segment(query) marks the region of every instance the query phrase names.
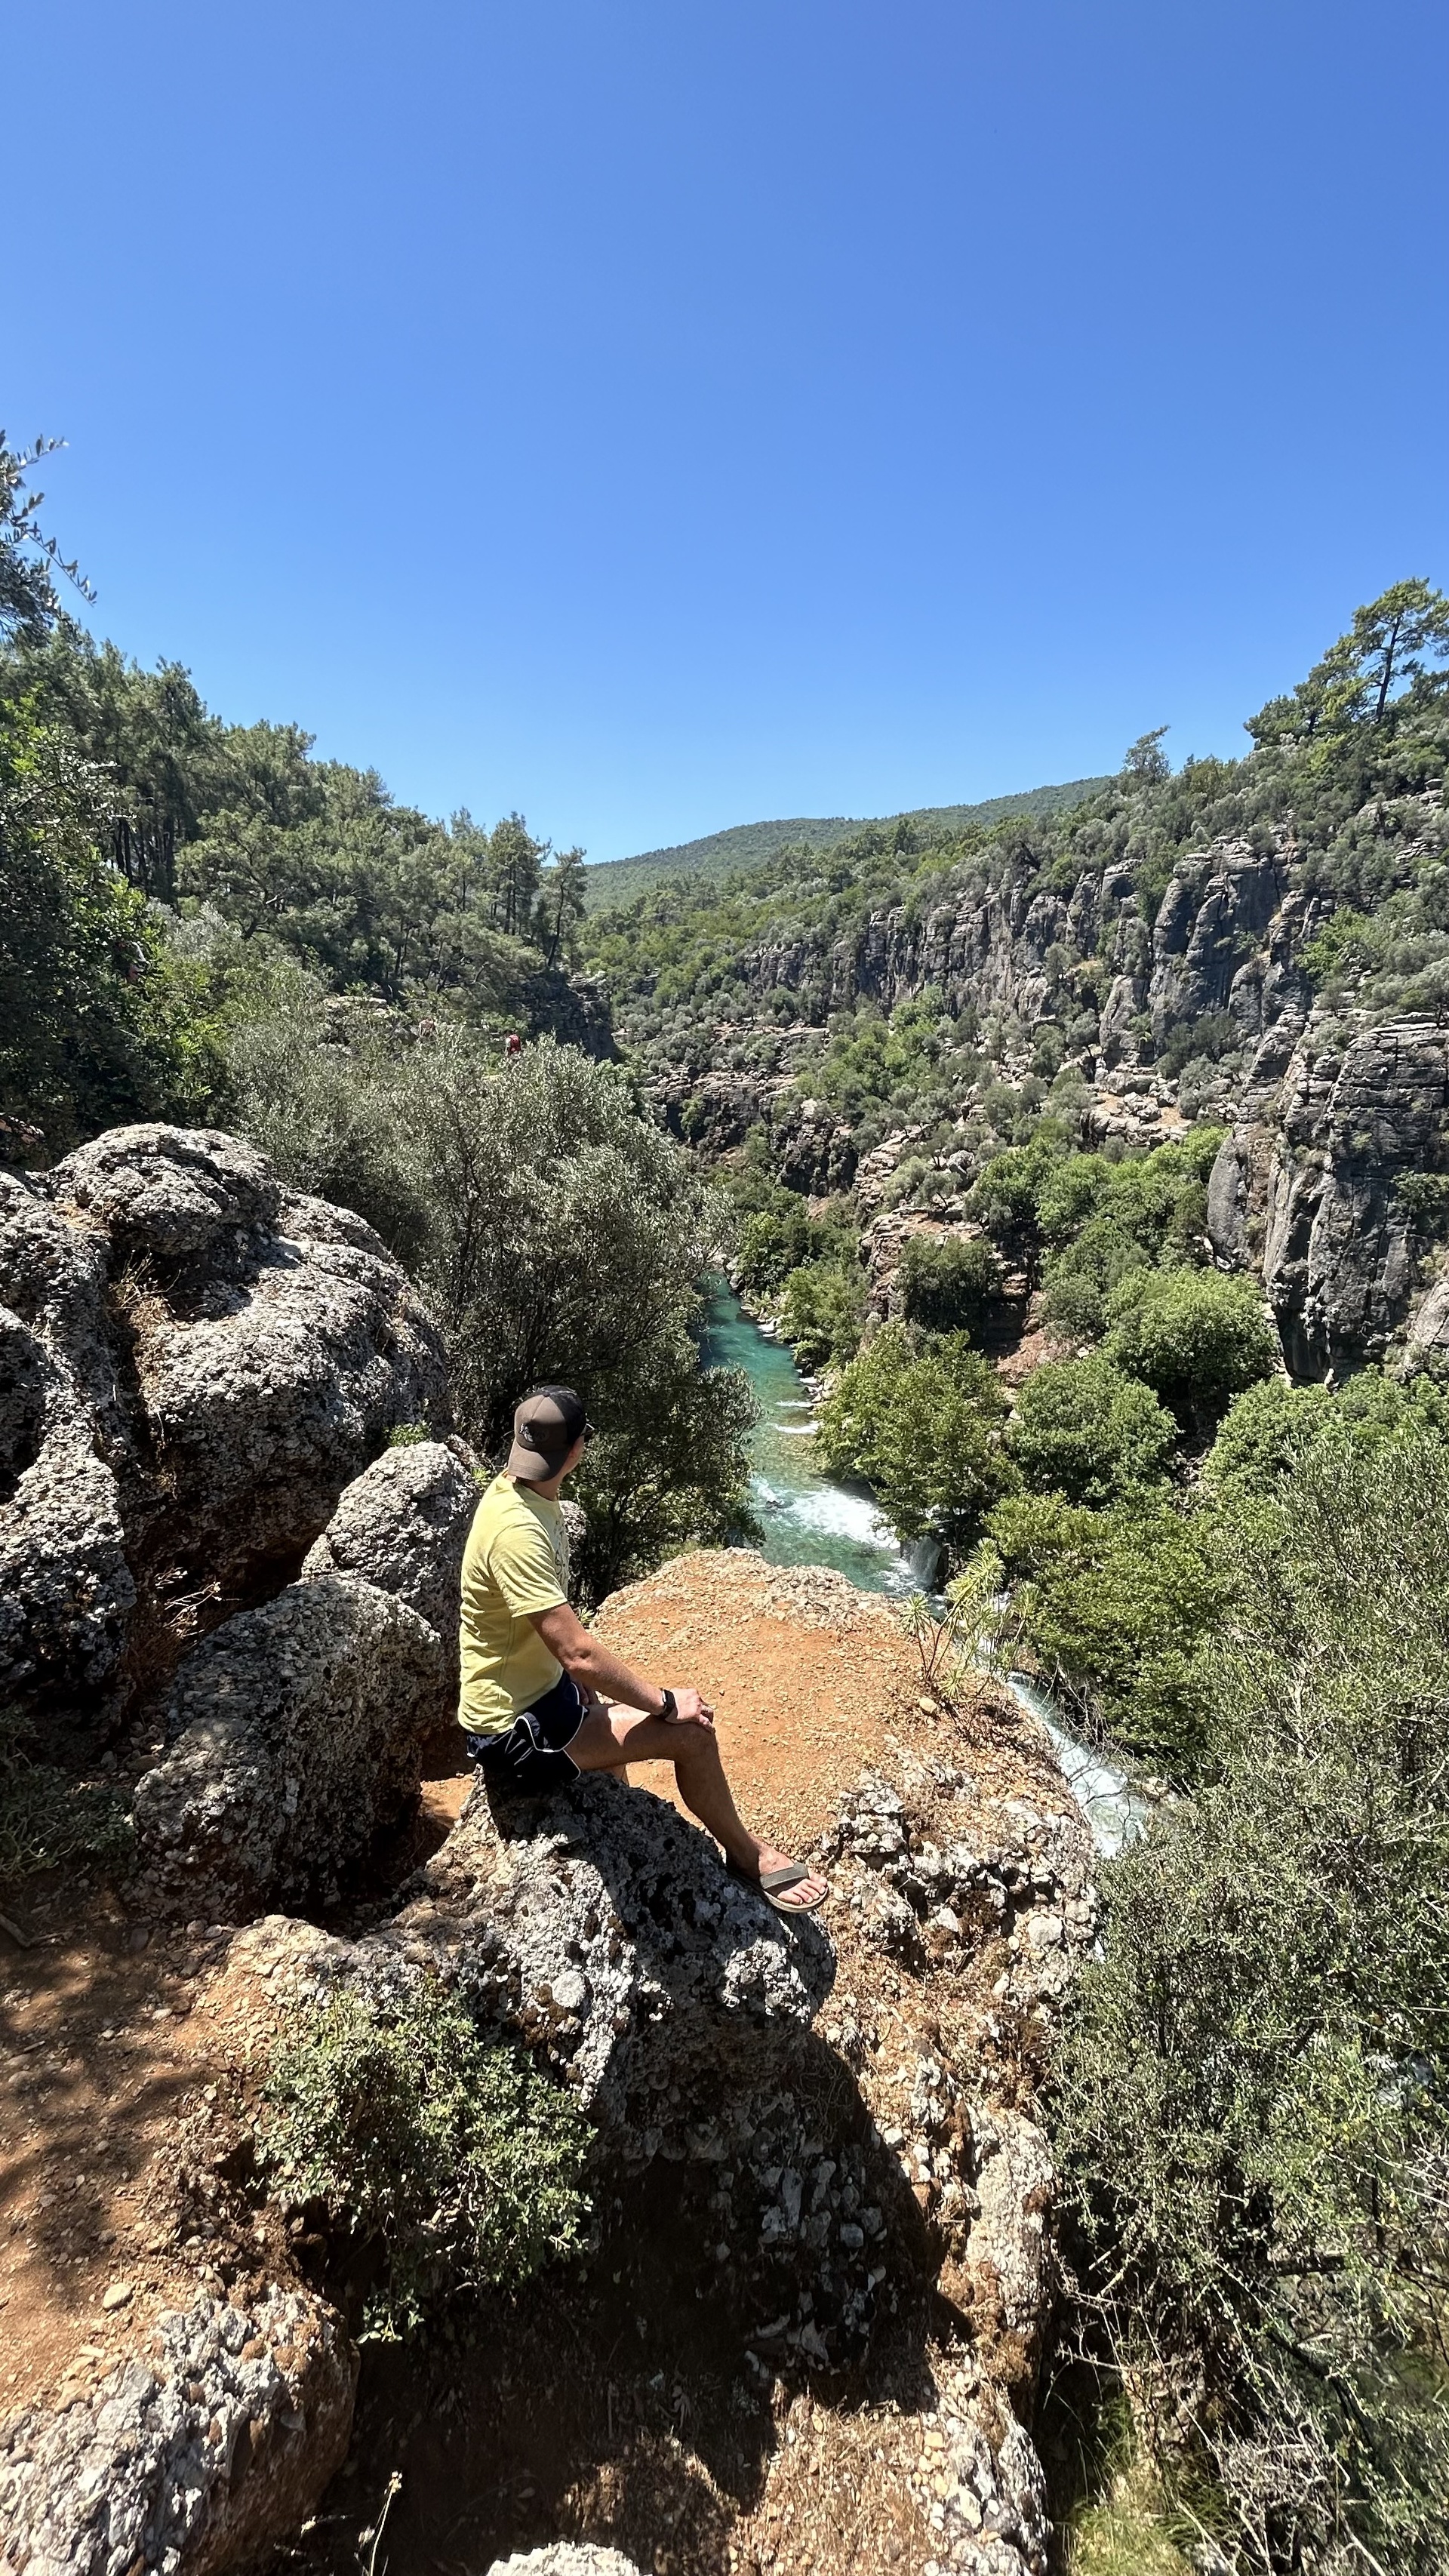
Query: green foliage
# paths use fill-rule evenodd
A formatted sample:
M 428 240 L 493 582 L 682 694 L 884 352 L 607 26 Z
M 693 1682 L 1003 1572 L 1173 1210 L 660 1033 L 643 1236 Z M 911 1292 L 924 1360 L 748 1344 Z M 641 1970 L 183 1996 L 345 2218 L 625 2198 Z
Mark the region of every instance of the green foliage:
M 816 1441 L 824 1463 L 836 1473 L 868 1480 L 900 1538 L 907 1543 L 930 1533 L 952 1547 L 968 1546 L 989 1507 L 1014 1481 L 999 1438 L 1007 1404 L 993 1370 L 958 1336 L 943 1336 L 919 1349 L 904 1326 L 885 1325 L 847 1368 L 821 1407 Z
M 989 1245 L 976 1238 L 914 1236 L 906 1240 L 897 1276 L 907 1319 L 929 1331 L 977 1333 L 1000 1283 L 1000 1264 Z
M 167 980 L 163 944 L 141 898 L 104 862 L 97 843 L 104 819 L 102 784 L 64 739 L 37 722 L 33 707 L 0 704 L 0 1112 L 35 1124 L 54 1153 L 109 1124 L 163 1112 L 180 1084 L 184 1056 L 185 1004 Z
M 1046 1121 L 1030 1144 L 995 1155 L 982 1168 L 969 1199 L 973 1214 L 1044 1283 L 1047 1317 L 1080 1339 L 1097 1339 L 1104 1327 L 1108 1297 L 1130 1272 L 1159 1263 L 1183 1263 L 1202 1257 L 1206 1218 L 1206 1181 L 1224 1131 L 1203 1125 L 1180 1142 L 1113 1162 L 1104 1154 L 1071 1151 Z
M 1107 1301 L 1108 1334 L 1103 1354 L 1125 1372 L 1152 1387 L 1181 1417 L 1201 1422 L 1220 1416 L 1235 1393 L 1270 1375 L 1280 1363 L 1276 1335 L 1264 1312 L 1259 1290 L 1247 1279 L 1184 1268 L 1159 1272 L 1133 1271 L 1122 1280 Z
M 988 1596 L 1009 1587 L 1016 1642 L 1089 1731 L 1104 1730 L 1114 1742 L 1179 1778 L 1191 1775 L 1200 1755 L 1204 1723 L 1203 1648 L 1232 1599 L 1232 1587 L 1218 1562 L 1212 1525 L 1166 1501 L 1137 1500 L 1096 1512 L 1049 1495 L 1009 1497 L 990 1514 L 985 1541 L 968 1571 L 977 1589 Z
M 694 1336 L 701 1305 L 696 1283 L 709 1267 L 724 1215 L 685 1154 L 639 1112 L 624 1071 L 545 1040 L 501 1060 L 467 1029 L 441 1026 L 423 1043 L 360 1028 L 344 1050 L 326 1042 L 328 1014 L 303 1014 L 241 1033 L 236 1063 L 241 1121 L 291 1182 L 336 1197 L 368 1218 L 422 1279 L 448 1336 L 456 1403 L 465 1433 L 487 1454 L 503 1448 L 520 1393 L 542 1380 L 578 1385 L 600 1430 L 574 1487 L 590 1518 L 583 1578 L 596 1597 L 692 1540 L 725 1544 L 748 1523 L 748 1471 L 743 1442 L 754 1412 L 747 1385 L 737 1373 L 702 1370 Z
M 1446 2068 L 1443 1995 L 1449 1991 L 1449 1785 L 1441 1715 L 1449 1693 L 1449 1600 L 1443 1584 L 1442 1534 L 1449 1517 L 1449 1446 L 1412 1422 L 1390 1441 L 1315 1440 L 1276 1501 L 1222 1525 L 1233 1614 L 1201 1667 L 1211 1767 L 1200 1789 L 1109 1871 L 1105 1949 L 1079 1980 L 1059 2078 L 1057 2137 L 1075 2204 L 1082 2280 L 1122 2344 L 1147 2342 L 1174 2385 L 1195 2391 L 1190 2436 L 1233 2506 L 1245 2564 L 1339 2576 L 1372 2566 L 1422 2576 L 1438 2570 L 1449 2503 L 1449 2385 L 1442 2340 L 1449 2290 L 1443 2211 Z
M 781 1199 L 789 1203 L 773 1212 L 759 1210 L 747 1216 L 741 1228 L 736 1263 L 738 1279 L 747 1293 L 759 1294 L 779 1289 L 788 1275 L 811 1256 L 811 1226 L 804 1202 L 792 1193 L 781 1192 Z
M 384 2339 L 411 2336 L 447 2299 L 487 2287 L 518 2288 L 546 2265 L 580 2251 L 589 2210 L 583 2182 L 591 2132 L 576 2107 L 519 2053 L 486 2044 L 456 1998 L 431 1988 L 384 2007 L 343 1989 L 309 2007 L 276 2045 L 267 2077 L 263 2146 L 278 2188 L 297 2202 L 316 2200 L 374 2254 L 378 2277 L 367 2307 L 366 2333 Z
M 1097 1357 L 1045 1364 L 1033 1371 L 1020 1390 L 1016 1412 L 1006 1433 L 1008 1452 L 1028 1487 L 1038 1492 L 1057 1492 L 1070 1502 L 1101 1506 L 1115 1502 L 1161 1479 L 1177 1442 L 1177 1425 L 1148 1387 L 1125 1376 L 1105 1358 Z
M 857 1262 L 821 1261 L 797 1267 L 785 1280 L 778 1310 L 781 1333 L 792 1346 L 799 1366 L 809 1373 L 828 1363 L 849 1360 L 859 1348 L 866 1309 L 866 1283 Z
M 1204 1480 L 1209 1491 L 1224 1501 L 1272 1494 L 1293 1473 L 1333 1418 L 1336 1399 L 1323 1386 L 1294 1386 L 1278 1378 L 1250 1385 L 1233 1399 L 1204 1463 Z
M 576 961 L 582 901 L 582 853 L 552 854 L 515 813 L 487 833 L 462 811 L 446 826 L 393 802 L 378 775 L 311 758 L 311 737 L 295 725 L 226 726 L 208 711 L 184 667 L 171 662 L 147 672 L 67 624 L 22 639 L 9 666 L 5 694 L 32 698 L 40 717 L 106 784 L 97 847 L 124 881 L 170 908 L 201 903 L 248 938 L 264 932 L 332 990 L 364 989 L 394 1004 L 442 1005 L 464 1017 L 533 1016 L 546 1007 L 550 974 Z
M 44 504 L 44 492 L 26 488 L 35 466 L 64 446 L 64 441 L 41 438 L 31 450 L 13 450 L 0 429 L 0 638 L 41 639 L 61 613 L 61 599 L 53 578 L 58 571 L 87 598 L 93 595 L 75 563 L 62 558 L 56 539 L 43 533 L 37 516 Z
M 129 1813 L 113 1792 L 78 1782 L 57 1768 L 33 1759 L 34 1730 L 12 1710 L 0 1710 L 0 1882 L 17 1880 L 61 1865 L 90 1861 L 107 1873 L 123 1870 L 133 1850 Z
M 678 878 L 702 878 L 716 884 L 786 855 L 806 870 L 815 851 L 833 848 L 846 835 L 863 827 L 844 818 L 802 818 L 734 827 L 687 843 L 591 866 L 587 871 L 588 910 L 595 914 L 617 907 Z M 938 830 L 958 830 L 990 824 L 1009 814 L 1053 811 L 1074 806 L 1106 783 L 1099 778 L 1041 788 L 972 805 L 932 809 L 919 815 L 894 817 L 872 828 L 889 830 L 898 823 L 927 825 Z
M 1374 602 L 1357 610 L 1351 629 L 1335 643 L 1291 696 L 1272 699 L 1245 727 L 1258 744 L 1328 741 L 1360 724 L 1380 725 L 1403 692 L 1423 699 L 1443 683 L 1435 667 L 1449 660 L 1449 600 L 1420 578 L 1394 584 Z

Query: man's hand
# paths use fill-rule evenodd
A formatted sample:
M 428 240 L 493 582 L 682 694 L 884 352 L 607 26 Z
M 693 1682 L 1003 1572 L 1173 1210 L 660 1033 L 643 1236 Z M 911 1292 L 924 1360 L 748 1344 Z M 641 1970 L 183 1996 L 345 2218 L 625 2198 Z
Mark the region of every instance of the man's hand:
M 706 1702 L 698 1690 L 690 1687 L 681 1687 L 674 1693 L 676 1705 L 673 1719 L 665 1721 L 680 1724 L 698 1724 L 712 1729 L 715 1715 L 713 1707 Z

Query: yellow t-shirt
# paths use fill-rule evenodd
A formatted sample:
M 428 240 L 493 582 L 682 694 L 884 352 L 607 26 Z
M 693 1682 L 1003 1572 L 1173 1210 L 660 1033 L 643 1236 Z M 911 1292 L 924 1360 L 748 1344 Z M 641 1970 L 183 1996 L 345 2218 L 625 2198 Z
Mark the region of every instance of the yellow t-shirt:
M 569 1571 L 567 1536 L 558 1503 L 538 1496 L 503 1473 L 486 1489 L 475 1514 L 463 1557 L 460 1638 L 461 1685 L 459 1715 L 463 1727 L 482 1734 L 500 1733 L 559 1680 L 562 1668 L 533 1627 L 530 1615 L 566 1602 Z

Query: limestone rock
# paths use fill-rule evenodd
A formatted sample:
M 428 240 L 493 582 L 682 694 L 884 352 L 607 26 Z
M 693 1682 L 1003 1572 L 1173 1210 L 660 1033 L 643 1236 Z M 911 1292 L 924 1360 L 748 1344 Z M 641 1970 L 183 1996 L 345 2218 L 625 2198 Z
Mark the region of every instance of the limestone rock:
M 379 1452 L 392 1426 L 422 1420 L 448 1428 L 447 1369 L 440 1337 L 405 1275 L 361 1219 L 285 1191 L 255 1148 L 216 1131 L 146 1125 L 112 1130 L 43 1174 L 0 1174 L 0 1582 L 0 1682 L 34 1697 L 88 1701 L 113 1681 L 138 1614 L 150 1639 L 169 1625 L 174 1601 L 234 1606 L 276 1587 L 330 1518 L 341 1492 Z
M 393 1937 L 409 1947 L 441 1942 L 460 1989 L 485 2018 L 513 2019 L 526 2040 L 544 2043 L 625 2166 L 643 2166 L 661 2153 L 682 2153 L 684 2128 L 723 2092 L 772 2080 L 829 1992 L 834 1964 L 829 1940 L 814 1921 L 788 1922 L 726 1874 L 712 1840 L 654 1797 L 604 1775 L 590 1775 L 546 1801 L 489 1796 L 486 1781 L 476 1782 L 454 1833 L 417 1881 L 418 1894 L 399 1919 Z
M 637 2564 L 611 2548 L 576 2542 L 558 2542 L 495 2561 L 486 2576 L 642 2576 Z
M 114 2367 L 89 2393 L 55 2409 L 31 2408 L 12 2418 L 0 2442 L 0 2576 L 126 2576 L 137 2567 L 154 2576 L 198 2576 L 249 2563 L 287 2537 L 314 2506 L 345 2453 L 351 2427 L 357 2363 L 331 2310 L 305 2294 L 275 2290 L 246 2309 L 209 2296 L 161 2321 L 159 2356 L 136 2354 Z
M 390 1448 L 347 1487 L 330 1522 L 303 1562 L 302 1577 L 309 1581 L 329 1572 L 353 1574 L 402 1601 L 430 1624 L 443 1642 L 452 1681 L 456 1684 L 461 1570 L 464 1547 L 479 1498 L 478 1479 L 456 1446 L 430 1441 Z
M 117 1128 L 78 1148 L 52 1174 L 54 1198 L 105 1230 L 120 1261 L 183 1263 L 214 1252 L 258 1230 L 273 1230 L 283 1193 L 265 1158 L 250 1144 L 217 1131 L 181 1129 L 155 1124 Z
M 137 1592 L 126 1558 L 115 1475 L 82 1438 L 63 1426 L 46 1442 L 41 1457 L 15 1481 L 0 1526 L 0 1688 L 84 1693 L 99 1689 L 113 1674 L 124 1646 Z
M 1407 1177 L 1441 1169 L 1449 1155 L 1449 1033 L 1425 1017 L 1408 1017 L 1352 1032 L 1344 1044 L 1311 1027 L 1293 1057 L 1272 1110 L 1273 1148 L 1265 1159 L 1263 1276 L 1294 1376 L 1321 1377 L 1379 1359 L 1408 1324 L 1421 1284 L 1414 1216 L 1398 1184 Z M 1235 1148 L 1241 1161 L 1249 1139 Z
M 201 1644 L 180 1668 L 168 1712 L 171 1752 L 136 1784 L 135 1812 L 140 1880 L 162 1902 L 239 1919 L 276 1898 L 300 1904 L 330 1901 L 379 1828 L 397 1817 L 419 1785 L 423 1742 L 449 1704 L 448 1659 L 435 1630 L 401 1601 L 351 1574 L 325 1573 L 230 1621 Z

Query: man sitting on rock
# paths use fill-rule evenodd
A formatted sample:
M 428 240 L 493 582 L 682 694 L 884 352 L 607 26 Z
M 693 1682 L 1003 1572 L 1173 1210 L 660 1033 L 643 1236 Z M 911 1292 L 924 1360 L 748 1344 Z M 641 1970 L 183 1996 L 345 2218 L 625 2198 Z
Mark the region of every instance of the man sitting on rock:
M 637 1761 L 672 1762 L 685 1804 L 724 1848 L 728 1868 L 783 1913 L 806 1913 L 826 1901 L 827 1883 L 748 1831 L 737 1812 L 723 1769 L 711 1709 L 694 1687 L 668 1688 L 642 1679 L 587 1630 L 569 1604 L 567 1538 L 558 1498 L 563 1481 L 580 1463 L 591 1432 L 579 1394 L 564 1386 L 536 1387 L 516 1408 L 510 1457 L 479 1502 L 465 1550 L 462 1572 L 460 1721 L 469 1735 L 471 1758 L 489 1779 L 529 1791 L 549 1790 L 583 1771 L 621 1771 Z

